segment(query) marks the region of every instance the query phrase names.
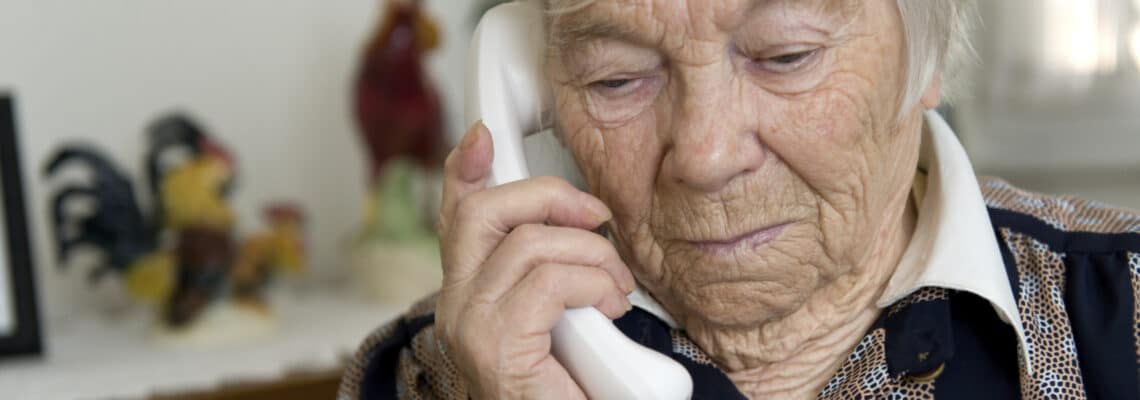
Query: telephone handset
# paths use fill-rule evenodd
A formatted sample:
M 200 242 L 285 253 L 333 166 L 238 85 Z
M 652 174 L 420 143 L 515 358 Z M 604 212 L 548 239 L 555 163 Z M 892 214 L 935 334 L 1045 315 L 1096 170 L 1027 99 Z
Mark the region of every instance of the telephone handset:
M 544 40 L 542 11 L 536 1 L 504 3 L 485 13 L 476 29 L 471 43 L 466 90 L 466 120 L 469 125 L 481 119 L 492 135 L 494 152 L 490 185 L 498 185 L 526 178 L 529 174 L 524 152 L 523 137 L 546 130 L 544 112 L 553 106 L 549 89 L 541 74 Z M 685 368 L 669 357 L 639 345 L 625 336 L 598 310 L 589 307 L 567 310 L 552 332 L 552 353 L 591 399 L 616 399 L 653 400 L 688 399 L 692 392 L 692 381 Z

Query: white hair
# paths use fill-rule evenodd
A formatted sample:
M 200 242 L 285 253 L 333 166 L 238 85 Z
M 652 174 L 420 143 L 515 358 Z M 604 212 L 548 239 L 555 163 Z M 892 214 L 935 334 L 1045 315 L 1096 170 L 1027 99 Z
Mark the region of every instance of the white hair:
M 916 106 L 935 76 L 940 71 L 943 100 L 953 100 L 963 86 L 959 80 L 962 67 L 972 60 L 973 53 L 969 38 L 974 19 L 974 0 L 896 0 L 903 27 L 907 57 L 907 76 L 901 106 L 904 111 Z M 553 15 L 571 13 L 582 9 L 597 0 L 544 0 L 546 9 Z

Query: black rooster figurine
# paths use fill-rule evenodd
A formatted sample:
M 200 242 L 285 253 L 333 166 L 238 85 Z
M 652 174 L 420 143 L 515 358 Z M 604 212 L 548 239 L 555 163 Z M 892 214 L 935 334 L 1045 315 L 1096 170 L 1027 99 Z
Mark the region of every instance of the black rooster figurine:
M 94 281 L 113 271 L 123 277 L 131 294 L 140 298 L 166 304 L 165 321 L 174 328 L 187 324 L 223 289 L 224 279 L 235 256 L 232 235 L 232 213 L 224 200 L 233 182 L 233 162 L 228 154 L 186 116 L 176 115 L 158 120 L 149 129 L 149 149 L 146 156 L 148 192 L 153 196 L 149 213 L 136 198 L 130 179 L 106 157 L 90 146 L 79 145 L 63 147 L 47 164 L 44 175 L 51 178 L 70 165 L 83 166 L 91 174 L 87 184 L 73 184 L 59 190 L 52 198 L 52 214 L 58 255 L 63 267 L 78 246 L 89 245 L 105 253 L 104 261 L 92 269 L 89 278 Z M 76 212 L 68 206 L 74 199 L 88 199 L 95 206 L 88 212 Z M 171 248 L 159 242 L 165 232 L 173 232 L 177 243 Z
M 66 265 L 70 255 L 79 245 L 92 245 L 106 252 L 106 259 L 89 273 L 89 279 L 95 281 L 109 272 L 126 273 L 132 265 L 157 249 L 157 225 L 145 215 L 135 197 L 133 185 L 126 176 L 97 151 L 85 146 L 72 146 L 62 150 L 47 164 L 45 175 L 54 175 L 67 164 L 81 163 L 88 168 L 91 174 L 91 183 L 87 186 L 70 186 L 60 190 L 52 199 L 52 212 L 58 256 L 62 265 Z M 96 210 L 86 215 L 77 215 L 66 208 L 72 199 L 81 198 L 93 199 Z M 77 225 L 75 229 L 70 229 L 72 224 Z

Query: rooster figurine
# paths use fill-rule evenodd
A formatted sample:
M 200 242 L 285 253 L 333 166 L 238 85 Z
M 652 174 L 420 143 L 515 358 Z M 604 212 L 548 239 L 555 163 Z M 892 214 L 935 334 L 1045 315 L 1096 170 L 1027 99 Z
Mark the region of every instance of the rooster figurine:
M 413 198 L 412 190 L 405 188 L 403 193 L 387 197 L 381 188 L 386 180 L 406 181 L 406 179 L 389 175 L 412 173 L 415 169 L 391 166 L 399 164 L 410 164 L 421 169 L 434 170 L 441 166 L 444 152 L 444 137 L 440 99 L 425 70 L 422 59 L 428 51 L 438 46 L 439 40 L 438 28 L 423 11 L 419 0 L 390 0 L 381 24 L 366 46 L 355 88 L 355 113 L 356 121 L 370 161 L 370 194 L 366 222 L 369 231 L 374 234 L 392 230 L 377 226 L 394 217 L 382 211 L 392 208 L 391 202 L 419 204 Z M 418 218 L 420 211 L 412 206 L 413 215 Z M 427 220 L 419 217 L 421 225 Z
M 295 225 L 274 228 L 285 233 L 272 235 L 271 246 L 240 246 L 234 240 L 234 215 L 226 201 L 235 179 L 234 161 L 228 152 L 187 117 L 176 115 L 158 120 L 148 128 L 149 144 L 146 159 L 147 192 L 152 196 L 149 209 L 138 200 L 130 179 L 104 156 L 89 146 L 67 146 L 51 158 L 45 169 L 45 176 L 54 177 L 69 165 L 86 167 L 90 177 L 86 184 L 73 184 L 58 190 L 52 199 L 52 214 L 60 266 L 67 266 L 70 257 L 79 246 L 92 246 L 106 254 L 103 263 L 92 268 L 89 279 L 96 280 L 110 273 L 121 275 L 129 293 L 134 297 L 162 305 L 162 320 L 171 328 L 183 328 L 194 322 L 201 312 L 235 285 L 255 288 L 248 292 L 251 296 L 260 286 L 242 282 L 235 266 L 237 260 L 256 260 L 258 268 L 265 268 L 263 260 L 283 251 L 289 255 L 285 258 L 292 268 L 300 268 L 302 253 L 292 247 Z M 77 199 L 87 199 L 93 208 L 81 213 L 69 206 Z M 299 210 L 289 209 L 288 216 L 299 216 Z M 244 253 L 255 247 L 259 253 L 251 256 Z
M 439 44 L 439 30 L 422 9 L 420 0 L 389 0 L 379 26 L 365 47 L 355 87 L 355 118 L 370 162 L 369 191 L 364 226 L 351 255 L 358 282 L 370 298 L 383 303 L 403 303 L 437 289 L 440 281 L 438 246 L 431 214 L 433 193 L 425 188 L 439 185 L 431 182 L 442 165 L 445 148 L 440 100 L 423 65 L 424 55 Z
M 300 208 L 292 204 L 277 204 L 266 207 L 264 216 L 269 227 L 267 231 L 250 237 L 243 242 L 239 258 L 235 264 L 232 272 L 233 286 L 233 294 L 236 300 L 256 308 L 267 308 L 262 291 L 278 270 L 297 274 L 306 268 L 304 239 L 303 234 L 304 216 Z
M 94 148 L 81 145 L 65 147 L 52 157 L 44 172 L 50 178 L 69 165 L 85 166 L 91 178 L 86 185 L 74 184 L 58 191 L 53 197 L 53 220 L 58 254 L 62 266 L 67 266 L 70 257 L 78 246 L 91 245 L 105 253 L 103 264 L 95 267 L 89 275 L 93 281 L 113 271 L 123 276 L 128 290 L 134 297 L 152 302 L 183 306 L 169 308 L 163 319 L 173 327 L 189 323 L 206 302 L 185 300 L 199 292 L 214 293 L 220 290 L 222 281 L 200 278 L 201 271 L 228 267 L 233 252 L 229 240 L 233 217 L 223 198 L 233 178 L 231 157 L 187 117 L 176 115 L 158 120 L 149 129 L 149 147 L 147 158 L 148 192 L 155 196 L 149 210 L 136 200 L 134 188 L 127 176 Z M 68 207 L 74 199 L 87 198 L 94 206 L 90 212 L 78 213 Z M 177 232 L 176 244 L 172 250 L 161 243 L 163 232 Z M 187 248 L 193 248 L 193 256 L 188 255 Z M 186 291 L 186 286 L 194 286 L 196 290 Z

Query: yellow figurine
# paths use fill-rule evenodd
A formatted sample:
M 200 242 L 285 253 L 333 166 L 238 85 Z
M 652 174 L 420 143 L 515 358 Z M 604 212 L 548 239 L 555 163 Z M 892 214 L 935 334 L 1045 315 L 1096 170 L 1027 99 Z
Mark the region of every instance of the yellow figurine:
M 305 267 L 301 211 L 295 206 L 274 206 L 267 210 L 270 230 L 239 243 L 234 236 L 235 214 L 226 201 L 236 175 L 235 163 L 229 153 L 184 115 L 174 115 L 161 119 L 150 126 L 146 170 L 152 202 L 149 210 L 136 200 L 131 180 L 105 157 L 88 146 L 68 146 L 59 151 L 48 164 L 45 174 L 53 176 L 66 165 L 79 162 L 90 170 L 91 181 L 62 188 L 52 197 L 55 234 L 62 267 L 77 247 L 92 246 L 102 251 L 106 258 L 90 272 L 89 278 L 94 281 L 109 272 L 118 273 L 131 297 L 161 306 L 165 327 L 172 331 L 190 327 L 206 309 L 228 295 L 242 305 L 252 305 L 261 312 L 267 310 L 261 292 L 275 271 L 303 271 Z M 91 212 L 77 212 L 67 204 L 78 197 L 95 203 Z
M 223 196 L 223 189 L 232 177 L 231 167 L 224 157 L 213 155 L 206 155 L 189 161 L 184 165 L 167 173 L 162 182 L 160 198 L 166 211 L 164 224 L 166 228 L 175 230 L 189 226 L 210 227 L 221 230 L 228 230 L 233 226 L 234 216 Z
M 265 215 L 269 223 L 269 230 L 246 239 L 243 243 L 237 260 L 231 272 L 235 299 L 251 306 L 260 307 L 265 306 L 261 291 L 276 271 L 291 273 L 299 273 L 307 269 L 303 233 L 303 216 L 297 207 L 290 205 L 277 205 L 267 208 Z

